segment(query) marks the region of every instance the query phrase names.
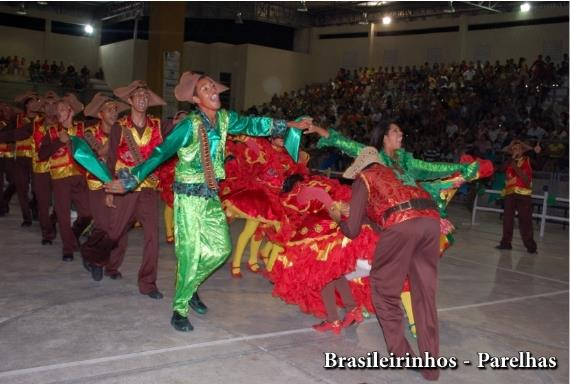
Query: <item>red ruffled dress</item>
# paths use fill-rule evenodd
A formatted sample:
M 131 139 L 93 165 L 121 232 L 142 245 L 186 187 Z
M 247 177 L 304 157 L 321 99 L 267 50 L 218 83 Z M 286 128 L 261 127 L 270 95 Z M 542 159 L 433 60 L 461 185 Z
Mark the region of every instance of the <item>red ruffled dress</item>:
M 242 139 L 233 139 L 229 141 L 234 142 L 227 147 L 227 153 L 232 157 L 226 164 L 226 178 L 220 185 L 220 197 L 227 216 L 233 218 L 253 219 L 268 224 L 278 224 L 284 215 L 284 210 L 280 203 L 279 197 L 283 183 L 289 176 L 297 173 L 302 174 L 308 174 L 308 170 L 304 164 L 294 162 L 284 148 L 272 145 L 267 139 L 249 137 Z

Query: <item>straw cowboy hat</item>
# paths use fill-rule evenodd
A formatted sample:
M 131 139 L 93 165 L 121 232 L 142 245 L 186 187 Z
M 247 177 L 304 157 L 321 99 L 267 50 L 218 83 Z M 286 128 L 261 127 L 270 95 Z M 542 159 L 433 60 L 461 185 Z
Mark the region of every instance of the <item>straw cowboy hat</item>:
M 362 149 L 361 153 L 358 156 L 351 165 L 343 174 L 343 177 L 349 179 L 355 179 L 358 173 L 365 169 L 369 165 L 375 163 L 382 164 L 379 158 L 379 154 L 377 149 L 369 146 Z
M 229 88 L 219 83 L 212 79 L 208 76 L 190 71 L 188 71 L 183 73 L 174 91 L 176 99 L 179 101 L 184 101 L 188 102 L 193 103 L 192 97 L 194 96 L 195 88 L 198 81 L 202 78 L 206 78 L 210 80 L 215 84 L 216 90 L 218 94 L 228 90 Z
M 129 105 L 121 101 L 119 101 L 111 97 L 107 96 L 100 92 L 98 92 L 93 98 L 89 104 L 85 107 L 84 114 L 86 116 L 98 118 L 98 114 L 101 110 L 104 105 L 109 102 L 113 102 L 117 105 L 118 113 L 120 113 L 130 108 Z
M 510 144 L 502 149 L 503 152 L 511 153 L 512 152 L 512 148 L 516 145 L 521 145 L 523 153 L 525 152 L 533 149 L 533 147 L 525 143 L 518 139 L 513 139 Z
M 77 98 L 73 93 L 67 93 L 66 95 L 59 99 L 59 102 L 68 104 L 70 106 L 72 110 L 74 115 L 76 115 L 82 111 L 83 111 L 84 107 L 84 106 Z
M 141 80 L 136 80 L 127 86 L 118 88 L 113 91 L 114 95 L 126 102 L 130 104 L 129 102 L 129 98 L 134 91 L 140 88 L 147 90 L 149 96 L 148 105 L 149 107 L 158 106 L 165 106 L 166 102 L 149 88 L 146 82 Z

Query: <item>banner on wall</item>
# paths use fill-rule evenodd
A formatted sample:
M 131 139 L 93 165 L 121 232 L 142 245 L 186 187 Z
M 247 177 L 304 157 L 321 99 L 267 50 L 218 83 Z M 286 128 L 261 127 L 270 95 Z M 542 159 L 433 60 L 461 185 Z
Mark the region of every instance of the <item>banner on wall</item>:
M 164 53 L 163 70 L 163 98 L 167 104 L 162 110 L 162 119 L 172 118 L 178 109 L 178 103 L 174 94 L 174 90 L 178 82 L 180 75 L 180 59 L 181 55 L 179 51 L 170 51 Z

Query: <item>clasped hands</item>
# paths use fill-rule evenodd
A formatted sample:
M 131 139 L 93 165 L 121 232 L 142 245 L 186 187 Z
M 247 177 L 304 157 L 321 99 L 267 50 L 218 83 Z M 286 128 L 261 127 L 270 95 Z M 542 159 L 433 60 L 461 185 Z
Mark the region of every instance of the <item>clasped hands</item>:
M 350 213 L 350 208 L 349 204 L 341 201 L 340 202 L 336 202 L 331 205 L 328 209 L 328 212 L 332 220 L 336 222 L 336 223 L 340 223 L 341 220 L 343 216 L 348 217 Z
M 295 128 L 305 131 L 302 133 L 307 134 L 316 133 L 322 137 L 328 137 L 328 131 L 320 126 L 313 124 L 313 118 L 309 117 L 303 117 L 300 121 L 296 122 L 289 122 L 288 125 Z
M 104 188 L 107 194 L 123 194 L 127 192 L 124 186 L 120 180 L 116 179 L 104 184 Z

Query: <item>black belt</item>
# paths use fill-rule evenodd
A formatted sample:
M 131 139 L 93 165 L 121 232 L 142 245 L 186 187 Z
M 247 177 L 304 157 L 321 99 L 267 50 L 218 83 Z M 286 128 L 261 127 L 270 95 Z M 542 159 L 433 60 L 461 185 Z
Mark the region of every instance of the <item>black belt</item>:
M 386 210 L 383 215 L 384 222 L 394 213 L 405 211 L 413 209 L 420 210 L 426 210 L 430 209 L 437 210 L 437 207 L 434 201 L 430 199 L 412 199 L 405 202 L 391 207 Z

